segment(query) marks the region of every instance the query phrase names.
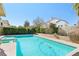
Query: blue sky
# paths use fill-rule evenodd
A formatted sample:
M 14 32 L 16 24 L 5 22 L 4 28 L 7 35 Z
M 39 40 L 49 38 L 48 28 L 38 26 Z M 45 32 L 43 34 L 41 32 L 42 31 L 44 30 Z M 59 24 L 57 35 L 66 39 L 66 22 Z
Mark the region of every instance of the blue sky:
M 6 15 L 6 17 L 3 17 L 8 20 L 9 20 L 10 24 L 15 25 L 23 25 L 25 20 L 28 20 L 32 25 L 33 19 L 34 19 L 39 16 L 40 17 L 42 17 L 46 23 L 48 21 L 50 17 L 56 17 L 67 21 L 71 24 L 69 25 L 74 25 L 72 24 L 76 23 L 77 18 L 78 18 L 74 10 L 73 9 L 73 4 L 69 3 L 71 4 L 67 3 L 68 4 L 64 3 L 59 3 L 61 4 L 56 3 L 46 4 L 47 3 L 40 4 L 36 3 L 38 4 L 35 4 L 31 3 L 33 4 L 25 3 L 27 4 L 23 3 L 7 3 L 3 4 L 5 9 Z

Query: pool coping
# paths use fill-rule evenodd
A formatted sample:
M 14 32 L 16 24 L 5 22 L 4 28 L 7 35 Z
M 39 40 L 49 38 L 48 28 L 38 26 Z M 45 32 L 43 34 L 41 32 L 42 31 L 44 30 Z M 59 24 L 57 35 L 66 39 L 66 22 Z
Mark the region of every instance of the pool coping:
M 67 54 L 66 56 L 71 56 L 76 53 L 79 52 L 79 44 L 73 43 L 74 42 L 69 42 L 62 40 L 61 40 L 54 38 L 54 39 L 47 37 L 39 35 L 34 35 L 36 36 L 46 38 L 50 40 L 52 40 L 59 43 L 71 46 L 77 48 Z

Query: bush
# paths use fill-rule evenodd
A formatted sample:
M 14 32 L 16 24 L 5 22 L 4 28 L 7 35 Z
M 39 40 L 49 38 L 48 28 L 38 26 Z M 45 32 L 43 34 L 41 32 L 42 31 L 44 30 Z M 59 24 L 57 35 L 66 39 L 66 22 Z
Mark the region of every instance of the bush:
M 1 35 L 3 31 L 2 32 L 2 28 L 0 28 L 0 35 Z
M 23 27 L 19 26 L 21 27 L 7 27 L 9 28 L 5 27 L 1 29 L 0 30 L 0 34 L 8 35 L 12 35 L 21 34 L 35 34 L 36 32 L 35 28 L 29 28 L 31 27 L 27 28 Z
M 36 33 L 45 33 L 46 31 L 46 29 L 44 28 L 38 27 L 34 27 L 36 28 L 33 28 Z
M 40 33 L 40 27 L 35 27 L 36 33 Z
M 67 36 L 67 32 L 64 30 L 60 28 L 58 30 L 58 34 L 63 36 Z
M 7 27 L 3 28 L 3 34 L 7 35 L 16 34 L 16 30 L 18 29 L 14 28 L 5 28 Z
M 37 28 L 33 27 L 29 29 L 29 33 L 31 34 L 35 34 L 36 33 L 36 29 Z
M 22 27 L 18 27 L 16 31 L 16 34 L 27 34 L 28 32 L 29 31 L 25 29 L 27 28 Z
M 46 33 L 46 28 L 40 28 L 40 33 Z
M 69 36 L 70 40 L 74 42 L 79 43 L 79 28 L 75 28 L 77 29 L 74 29 L 69 32 Z
M 18 27 L 13 26 L 9 27 L 4 27 L 4 28 L 0 30 L 0 34 L 9 35 L 24 34 L 29 34 L 42 33 L 48 33 L 52 34 L 53 33 L 57 33 L 58 30 L 59 29 L 55 27 L 47 29 L 46 28 L 36 27 L 24 27 L 20 26 Z M 54 31 L 53 32 L 53 30 L 54 30 Z
M 50 23 L 48 30 L 48 33 L 53 34 L 54 33 L 58 33 L 58 27 L 55 26 L 57 25 Z

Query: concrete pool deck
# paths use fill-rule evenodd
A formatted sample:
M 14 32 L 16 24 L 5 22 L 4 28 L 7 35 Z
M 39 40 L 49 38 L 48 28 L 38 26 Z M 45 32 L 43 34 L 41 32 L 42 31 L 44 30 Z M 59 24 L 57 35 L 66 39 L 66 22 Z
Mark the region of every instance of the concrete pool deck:
M 67 55 L 67 56 L 71 56 L 76 53 L 79 52 L 79 44 L 71 42 L 70 40 L 61 40 L 57 37 L 53 36 L 55 35 L 43 34 L 39 34 L 36 36 L 47 38 L 54 41 L 68 45 L 74 47 L 76 47 L 76 49 L 72 51 L 68 54 Z
M 0 48 L 4 50 L 4 53 L 8 56 L 16 56 L 16 43 L 15 42 L 12 42 L 8 43 L 4 43 L 0 45 Z

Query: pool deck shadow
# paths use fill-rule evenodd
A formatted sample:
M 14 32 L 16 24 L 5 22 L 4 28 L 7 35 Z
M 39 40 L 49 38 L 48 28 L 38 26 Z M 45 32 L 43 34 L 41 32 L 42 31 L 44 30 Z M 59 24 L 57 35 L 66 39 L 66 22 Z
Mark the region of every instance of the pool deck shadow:
M 0 48 L 0 56 L 7 56 L 4 51 L 4 50 Z

